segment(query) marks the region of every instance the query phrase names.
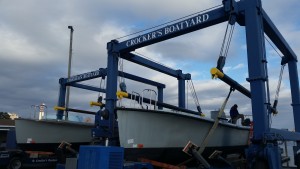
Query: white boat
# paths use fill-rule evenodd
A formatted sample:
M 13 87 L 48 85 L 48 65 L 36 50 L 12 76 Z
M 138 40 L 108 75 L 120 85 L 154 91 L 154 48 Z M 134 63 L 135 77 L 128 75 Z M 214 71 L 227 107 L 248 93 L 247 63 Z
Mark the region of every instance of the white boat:
M 181 159 L 188 158 L 182 151 L 186 144 L 190 141 L 200 146 L 214 123 L 214 120 L 196 115 L 180 112 L 147 110 L 143 109 L 137 109 L 123 108 L 117 110 L 118 122 L 119 129 L 120 145 L 125 148 L 125 156 L 129 160 L 133 160 L 137 154 L 141 157 L 156 159 L 160 161 L 166 161 L 170 162 L 176 159 Z M 242 126 L 220 121 L 220 123 L 210 139 L 204 152 L 205 157 L 215 150 L 220 150 L 224 153 L 230 153 L 243 152 L 244 148 L 248 146 L 249 134 L 249 127 Z M 174 157 L 175 154 L 177 156 L 182 155 L 182 157 Z
M 74 122 L 62 120 L 49 119 L 45 120 L 41 120 L 25 119 L 20 118 L 15 120 L 15 124 L 16 140 L 18 146 L 24 150 L 28 149 L 29 150 L 52 150 L 58 146 L 62 141 L 68 142 L 75 146 L 79 146 L 81 144 L 88 144 L 92 140 L 91 131 L 94 125 L 80 122 Z

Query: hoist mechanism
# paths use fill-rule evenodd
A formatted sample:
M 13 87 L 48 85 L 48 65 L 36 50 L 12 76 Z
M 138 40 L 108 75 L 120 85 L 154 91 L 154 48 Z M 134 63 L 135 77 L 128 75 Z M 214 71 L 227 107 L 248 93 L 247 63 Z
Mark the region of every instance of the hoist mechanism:
M 91 101 L 90 103 L 90 107 L 97 106 L 101 109 L 100 110 L 104 107 L 105 107 L 105 104 L 103 102 L 103 93 L 99 91 L 98 94 L 97 101 L 95 102 L 96 101 Z M 105 88 L 105 75 L 102 75 L 100 79 L 99 89 L 100 88 Z
M 212 68 L 210 72 L 211 72 L 212 78 L 214 79 L 218 78 L 227 84 L 233 89 L 235 90 L 235 89 L 251 99 L 251 92 L 240 84 L 222 72 L 218 69 L 216 68 Z M 276 94 L 275 100 L 273 106 L 271 107 L 270 105 L 270 112 L 274 114 L 277 114 L 278 112 L 276 108 L 278 101 L 278 94 Z M 278 86 L 277 88 L 277 92 L 275 93 L 279 93 L 279 91 Z M 280 81 L 278 84 L 278 85 L 280 89 Z M 282 77 L 282 72 L 281 75 L 280 77 Z
M 237 82 L 222 72 L 218 69 L 216 68 L 212 68 L 210 72 L 211 72 L 212 78 L 214 79 L 218 78 L 227 84 L 234 89 L 238 90 L 240 92 L 246 96 L 250 98 L 251 98 L 251 94 L 249 90 L 248 90 Z
M 298 119 L 300 119 L 300 104 L 299 83 L 297 63 L 297 56 L 286 41 L 262 7 L 261 0 L 222 0 L 223 4 L 187 18 L 184 18 L 162 26 L 155 30 L 148 31 L 144 34 L 122 41 L 114 39 L 107 43 L 107 69 L 106 73 L 107 81 L 105 90 L 99 88 L 95 88 L 77 83 L 84 80 L 88 80 L 99 76 L 104 71 L 90 72 L 84 76 L 76 76 L 60 80 L 60 96 L 58 102 L 58 106 L 65 107 L 66 86 L 71 86 L 105 92 L 105 108 L 101 115 L 95 115 L 95 127 L 92 131 L 93 137 L 106 139 L 109 145 L 118 145 L 118 119 L 116 117 L 117 103 L 116 105 L 117 98 L 116 94 L 118 86 L 118 75 L 126 78 L 134 76 L 127 76 L 122 69 L 120 74 L 118 68 L 118 62 L 120 58 L 129 61 L 174 77 L 178 79 L 178 106 L 166 105 L 163 101 L 163 88 L 160 84 L 158 87 L 158 100 L 157 105 L 176 110 L 183 111 L 185 104 L 185 85 L 184 81 L 189 79 L 181 71 L 171 69 L 153 62 L 147 59 L 138 56 L 132 52 L 137 49 L 173 38 L 205 28 L 227 21 L 230 26 L 230 31 L 226 31 L 224 40 L 216 68 L 211 71 L 214 78 L 219 78 L 251 99 L 251 108 L 253 115 L 254 126 L 252 142 L 246 152 L 247 159 L 251 168 L 259 165 L 264 166 L 274 169 L 281 169 L 281 165 L 280 150 L 278 145 L 278 141 L 283 139 L 297 142 L 297 146 L 294 147 L 294 152 L 299 168 L 300 146 L 300 124 Z M 268 75 L 266 63 L 263 34 L 268 36 L 284 56 L 281 64 L 288 64 L 289 74 L 290 78 L 292 107 L 296 132 L 293 132 L 271 128 L 269 118 L 271 105 L 269 104 L 268 79 Z M 224 74 L 223 70 L 231 41 L 234 23 L 238 24 L 245 27 L 247 50 L 248 72 L 249 77 L 247 79 L 251 90 L 249 91 L 235 81 Z M 57 119 L 62 119 L 63 115 L 63 109 L 58 109 L 57 115 Z M 143 82 L 149 82 L 149 79 L 135 78 L 133 79 L 139 79 Z M 151 102 L 155 104 L 152 100 L 143 98 L 143 102 Z M 275 109 L 279 99 L 275 99 L 274 105 Z M 141 99 L 139 96 L 133 97 L 127 96 L 131 98 Z M 189 111 L 192 113 L 196 111 Z
M 230 46 L 230 45 L 232 38 L 234 30 L 236 19 L 236 15 L 234 9 L 234 3 L 231 1 L 232 4 L 231 4 L 229 8 L 230 8 L 230 14 L 229 19 L 227 23 L 226 29 L 222 43 L 222 44 L 216 68 L 223 72 L 223 69 L 225 65 L 226 60 Z

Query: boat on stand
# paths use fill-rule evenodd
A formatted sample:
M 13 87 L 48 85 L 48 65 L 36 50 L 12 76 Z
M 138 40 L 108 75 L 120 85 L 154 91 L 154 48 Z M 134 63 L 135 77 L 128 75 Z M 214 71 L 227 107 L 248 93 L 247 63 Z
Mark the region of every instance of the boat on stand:
M 85 145 L 89 144 L 92 139 L 91 132 L 93 125 L 91 124 L 80 122 L 74 122 L 65 120 L 47 119 L 38 120 L 32 119 L 24 119 L 20 118 L 15 120 L 16 143 L 22 150 L 41 151 L 39 150 L 48 151 L 52 151 L 56 149 L 60 143 L 64 141 L 72 144 L 72 147 L 78 149 L 80 145 Z
M 67 120 L 47 119 L 47 113 L 45 103 L 38 106 L 39 113 L 38 114 L 38 119 L 36 118 L 29 119 L 23 118 L 18 118 L 14 120 L 15 125 L 16 141 L 18 147 L 23 150 L 38 151 L 53 151 L 57 148 L 60 143 L 65 142 L 71 143 L 73 148 L 78 150 L 80 145 L 86 145 L 90 143 L 92 139 L 91 130 L 94 125 L 90 123 L 73 121 Z M 38 112 L 34 112 L 34 116 Z

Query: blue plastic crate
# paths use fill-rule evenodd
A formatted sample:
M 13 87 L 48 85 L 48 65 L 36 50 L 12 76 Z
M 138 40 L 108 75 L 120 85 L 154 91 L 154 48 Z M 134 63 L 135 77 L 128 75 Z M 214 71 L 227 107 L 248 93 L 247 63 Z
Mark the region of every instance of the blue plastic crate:
M 124 149 L 121 147 L 114 147 L 94 146 L 82 146 L 80 147 L 78 164 L 78 169 L 123 169 L 123 167 Z
M 63 164 L 57 164 L 56 167 L 56 169 L 65 169 L 65 165 Z
M 128 163 L 124 164 L 124 168 L 122 169 L 153 169 L 153 166 L 149 163 L 139 162 L 135 162 L 133 163 Z

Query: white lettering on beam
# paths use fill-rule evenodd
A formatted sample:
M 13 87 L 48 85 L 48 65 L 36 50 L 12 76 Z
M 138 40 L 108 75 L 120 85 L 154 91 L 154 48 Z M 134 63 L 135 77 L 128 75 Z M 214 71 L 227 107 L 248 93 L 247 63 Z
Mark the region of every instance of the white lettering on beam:
M 126 41 L 126 46 L 128 47 L 133 46 L 139 44 L 143 42 L 146 42 L 153 39 L 159 38 L 159 37 L 167 35 L 171 33 L 177 32 L 190 27 L 206 22 L 209 18 L 209 14 L 203 14 L 183 21 L 172 25 L 170 25 L 160 29 L 153 32 L 148 33 Z
M 90 78 L 92 78 L 96 77 L 100 75 L 100 72 L 98 71 L 92 71 L 94 72 L 90 72 L 79 75 L 73 76 L 68 79 L 67 82 L 73 82 L 79 80 Z

